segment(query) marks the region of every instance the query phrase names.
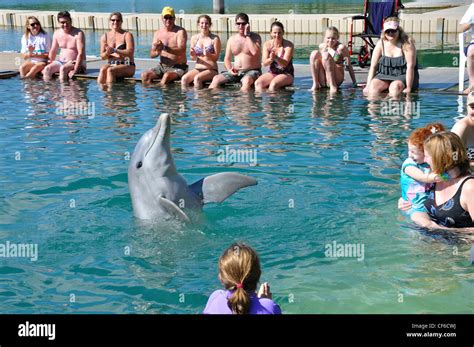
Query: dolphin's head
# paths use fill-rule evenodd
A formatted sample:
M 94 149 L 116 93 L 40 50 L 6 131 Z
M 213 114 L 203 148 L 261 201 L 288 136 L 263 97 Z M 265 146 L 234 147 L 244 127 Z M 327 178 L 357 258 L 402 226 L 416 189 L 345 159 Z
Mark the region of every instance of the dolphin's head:
M 171 153 L 170 144 L 170 116 L 167 114 L 161 114 L 154 128 L 147 131 L 139 140 L 135 148 L 129 163 L 128 172 L 129 189 L 134 207 L 135 214 L 140 218 L 140 214 L 145 214 L 148 208 L 152 207 L 151 201 L 156 200 L 161 193 L 160 188 L 160 178 L 177 174 L 176 167 Z
M 176 167 L 171 153 L 170 144 L 170 132 L 171 128 L 170 121 L 170 117 L 167 113 L 163 113 L 159 118 L 154 128 L 150 129 L 141 137 L 136 146 L 132 155 L 129 165 L 129 175 L 136 176 L 138 179 L 145 178 L 149 175 L 153 177 L 161 177 L 176 174 Z

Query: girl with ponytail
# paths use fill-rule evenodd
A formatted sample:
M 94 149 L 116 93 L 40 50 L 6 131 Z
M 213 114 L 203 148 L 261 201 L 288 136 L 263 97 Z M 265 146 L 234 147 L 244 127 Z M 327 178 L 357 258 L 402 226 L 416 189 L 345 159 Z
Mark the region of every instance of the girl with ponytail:
M 203 313 L 208 314 L 281 314 L 281 310 L 279 306 L 273 302 L 272 297 L 268 283 L 263 283 L 257 295 L 256 290 L 259 281 L 261 273 L 259 258 L 255 250 L 243 243 L 238 242 L 233 244 L 228 248 L 224 252 L 219 259 L 219 278 L 226 290 L 218 290 L 211 294 Z

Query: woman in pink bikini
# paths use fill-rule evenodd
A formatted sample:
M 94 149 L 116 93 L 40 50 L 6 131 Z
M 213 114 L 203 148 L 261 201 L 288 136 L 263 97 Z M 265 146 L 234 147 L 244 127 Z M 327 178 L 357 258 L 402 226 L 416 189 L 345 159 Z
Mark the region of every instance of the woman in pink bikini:
M 211 19 L 208 15 L 200 15 L 197 22 L 201 32 L 191 38 L 190 51 L 190 56 L 192 60 L 196 61 L 195 68 L 184 75 L 181 80 L 182 86 L 184 88 L 188 87 L 193 82 L 196 89 L 201 89 L 204 82 L 211 81 L 218 73 L 218 68 L 217 61 L 220 55 L 221 49 L 221 42 L 219 36 L 211 33 L 210 28 L 212 24 Z
M 292 85 L 294 78 L 294 69 L 292 61 L 294 47 L 293 43 L 283 38 L 284 32 L 283 24 L 279 22 L 272 22 L 270 33 L 272 39 L 264 43 L 263 51 L 262 64 L 269 67 L 269 71 L 260 76 L 255 83 L 255 87 L 257 91 L 261 91 L 266 88 L 271 92 L 275 91 L 277 89 Z
M 101 66 L 99 75 L 97 79 L 98 83 L 102 84 L 115 82 L 116 78 L 131 77 L 134 75 L 136 67 L 134 61 L 134 39 L 131 33 L 122 29 L 122 16 L 120 12 L 115 12 L 110 15 L 110 23 L 111 31 L 103 35 L 101 39 L 100 55 L 103 60 L 108 60 L 106 65 Z

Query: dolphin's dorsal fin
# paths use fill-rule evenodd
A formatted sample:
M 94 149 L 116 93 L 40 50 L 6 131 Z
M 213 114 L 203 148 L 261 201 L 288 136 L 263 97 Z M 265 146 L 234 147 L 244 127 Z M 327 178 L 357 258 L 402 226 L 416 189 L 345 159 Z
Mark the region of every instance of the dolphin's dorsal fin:
M 240 189 L 257 184 L 257 182 L 254 178 L 236 173 L 218 173 L 204 178 L 190 185 L 189 188 L 202 199 L 203 203 L 216 202 L 221 202 Z
M 188 186 L 190 190 L 196 194 L 202 201 L 203 199 L 203 193 L 202 189 L 204 178 L 201 179 Z
M 170 200 L 160 196 L 158 199 L 159 199 L 159 203 L 160 205 L 166 212 L 182 222 L 190 223 L 190 219 L 189 218 L 174 202 Z

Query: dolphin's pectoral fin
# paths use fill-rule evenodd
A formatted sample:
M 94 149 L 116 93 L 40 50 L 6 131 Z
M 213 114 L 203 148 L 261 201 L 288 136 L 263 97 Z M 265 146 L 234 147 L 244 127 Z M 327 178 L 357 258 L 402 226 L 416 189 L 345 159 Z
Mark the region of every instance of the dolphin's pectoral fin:
M 202 199 L 203 203 L 214 202 L 221 202 L 223 201 L 238 190 L 253 185 L 257 184 L 257 180 L 251 177 L 236 173 L 219 173 L 203 178 L 188 187 Z
M 160 207 L 162 207 L 166 212 L 174 217 L 179 220 L 187 223 L 191 223 L 189 218 L 174 202 L 170 200 L 160 196 L 159 201 Z

